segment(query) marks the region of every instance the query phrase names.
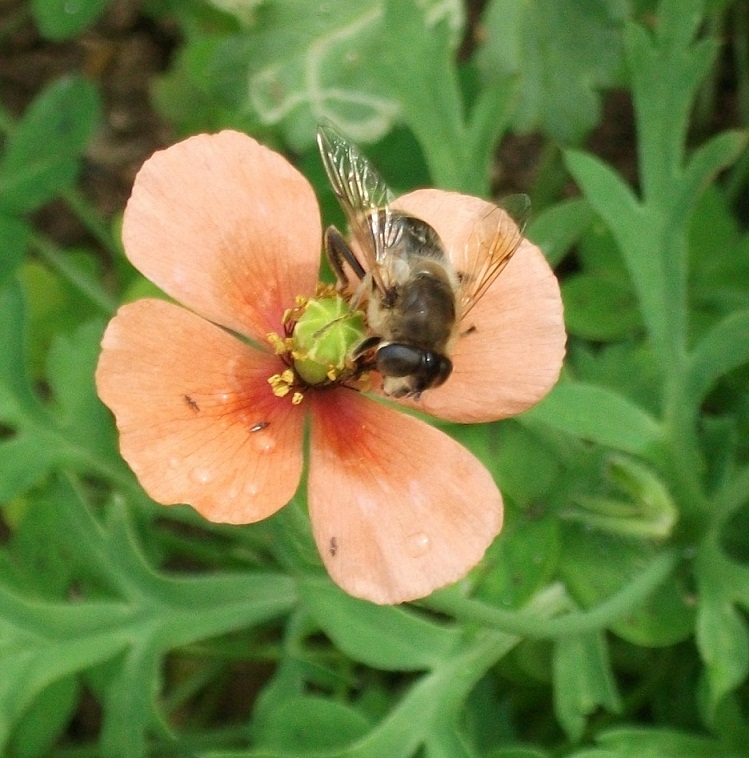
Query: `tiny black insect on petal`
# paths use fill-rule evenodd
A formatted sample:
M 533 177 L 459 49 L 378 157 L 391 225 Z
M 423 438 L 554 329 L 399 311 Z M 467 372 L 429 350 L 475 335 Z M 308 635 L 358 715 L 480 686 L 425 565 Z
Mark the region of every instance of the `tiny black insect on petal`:
M 189 395 L 185 394 L 183 398 L 185 402 L 193 411 L 198 412 L 201 410 L 197 402 Z

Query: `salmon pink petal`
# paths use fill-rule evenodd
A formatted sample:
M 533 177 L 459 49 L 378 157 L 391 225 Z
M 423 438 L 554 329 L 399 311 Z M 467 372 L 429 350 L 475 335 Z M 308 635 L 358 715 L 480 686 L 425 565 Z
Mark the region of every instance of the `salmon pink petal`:
M 266 378 L 279 370 L 279 359 L 256 350 L 214 325 L 180 307 L 160 300 L 141 300 L 122 307 L 106 329 L 96 376 L 99 395 L 116 416 L 122 454 L 151 498 L 163 504 L 188 503 L 213 522 L 250 523 L 271 515 L 292 498 L 301 475 L 303 414 L 288 401 L 273 396 Z
M 488 471 L 474 456 L 445 434 L 423 422 L 347 390 L 318 394 L 314 397 L 309 478 L 309 506 L 314 536 L 327 569 L 334 581 L 350 594 L 381 604 L 393 604 L 424 597 L 437 588 L 458 580 L 480 561 L 485 551 L 502 526 L 502 498 Z
M 558 281 L 539 248 L 525 239 L 506 267 L 460 325 L 461 333 L 452 351 L 453 373 L 443 386 L 424 392 L 419 401 L 409 402 L 416 408 L 449 420 L 461 422 L 483 422 L 515 415 L 535 404 L 550 390 L 558 378 L 564 356 L 566 339 L 561 298 Z M 431 224 L 444 242 L 449 255 L 459 260 L 473 225 L 471 221 L 494 206 L 477 198 L 436 190 L 419 190 L 399 199 L 398 206 Z
M 311 185 L 287 160 L 245 135 L 230 130 L 217 134 L 192 137 L 152 156 L 138 173 L 123 221 L 123 241 L 128 258 L 144 274 L 168 294 L 206 318 L 241 333 L 261 339 L 270 331 L 279 331 L 284 310 L 294 305 L 294 297 L 313 293 L 320 262 L 321 225 L 317 203 Z

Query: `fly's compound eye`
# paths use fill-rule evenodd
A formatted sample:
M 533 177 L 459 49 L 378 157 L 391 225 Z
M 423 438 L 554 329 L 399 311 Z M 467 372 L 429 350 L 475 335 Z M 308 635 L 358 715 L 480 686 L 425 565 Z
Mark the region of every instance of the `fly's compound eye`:
M 414 346 L 400 343 L 390 343 L 380 347 L 377 351 L 376 360 L 377 368 L 384 377 L 412 377 L 412 391 L 417 392 L 443 384 L 452 372 L 452 362 L 443 355 Z
M 422 364 L 424 351 L 418 347 L 397 343 L 390 343 L 380 347 L 377 351 L 376 358 L 377 368 L 383 376 L 396 377 L 405 377 L 419 372 Z

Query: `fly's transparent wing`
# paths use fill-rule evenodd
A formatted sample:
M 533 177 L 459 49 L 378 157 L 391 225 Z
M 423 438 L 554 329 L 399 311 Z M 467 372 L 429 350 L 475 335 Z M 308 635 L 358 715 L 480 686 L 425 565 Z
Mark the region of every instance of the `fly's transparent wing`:
M 390 205 L 393 199 L 392 193 L 380 175 L 358 149 L 330 126 L 319 126 L 317 132 L 317 142 L 325 169 L 332 187 L 345 213 L 353 235 L 365 260 L 365 269 L 370 272 L 377 286 L 384 292 L 385 288 L 381 270 L 398 231 L 395 227 Z
M 458 310 L 458 321 L 462 320 L 489 288 L 503 270 L 522 241 L 522 234 L 530 214 L 530 201 L 528 196 L 520 194 L 506 197 L 500 206 L 496 206 L 478 216 L 470 222 L 472 226 L 460 258 L 456 263 L 461 282 Z

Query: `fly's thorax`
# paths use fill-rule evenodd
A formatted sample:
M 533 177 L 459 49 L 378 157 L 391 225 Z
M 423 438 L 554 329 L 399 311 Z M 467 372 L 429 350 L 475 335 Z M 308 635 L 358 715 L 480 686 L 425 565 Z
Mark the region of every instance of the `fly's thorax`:
M 390 234 L 385 241 L 386 247 L 394 258 L 406 260 L 415 260 L 421 258 L 431 258 L 442 261 L 446 261 L 446 255 L 442 241 L 433 227 L 423 220 L 388 208 L 387 212 L 390 216 L 390 223 L 387 227 Z

